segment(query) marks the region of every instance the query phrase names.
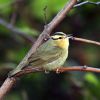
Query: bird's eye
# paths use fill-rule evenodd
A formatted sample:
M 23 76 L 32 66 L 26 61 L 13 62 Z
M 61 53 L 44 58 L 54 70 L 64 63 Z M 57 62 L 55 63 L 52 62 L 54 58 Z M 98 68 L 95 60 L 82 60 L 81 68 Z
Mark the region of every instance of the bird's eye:
M 63 39 L 63 37 L 59 37 L 59 39 Z

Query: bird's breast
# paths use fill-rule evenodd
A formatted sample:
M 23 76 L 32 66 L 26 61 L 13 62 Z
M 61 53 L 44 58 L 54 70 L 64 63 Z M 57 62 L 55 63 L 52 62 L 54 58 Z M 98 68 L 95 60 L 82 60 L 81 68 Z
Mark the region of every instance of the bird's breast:
M 56 69 L 62 66 L 66 60 L 68 56 L 68 50 L 64 51 L 59 55 L 59 56 L 57 60 L 55 60 L 52 62 L 45 65 L 44 66 L 45 69 L 50 70 Z

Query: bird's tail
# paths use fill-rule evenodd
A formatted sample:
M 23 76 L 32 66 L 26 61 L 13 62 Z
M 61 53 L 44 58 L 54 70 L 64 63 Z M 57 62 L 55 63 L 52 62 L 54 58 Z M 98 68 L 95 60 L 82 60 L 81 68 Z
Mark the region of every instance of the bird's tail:
M 19 69 L 15 68 L 15 69 L 11 71 L 8 73 L 8 77 L 12 77 L 21 71 L 21 69 Z

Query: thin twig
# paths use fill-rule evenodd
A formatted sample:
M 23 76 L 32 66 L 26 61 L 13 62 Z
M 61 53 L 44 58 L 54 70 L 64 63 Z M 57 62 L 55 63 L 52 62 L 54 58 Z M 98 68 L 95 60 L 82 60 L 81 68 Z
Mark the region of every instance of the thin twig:
M 73 40 L 82 42 L 87 43 L 94 44 L 100 46 L 100 42 L 89 40 L 81 38 L 74 37 L 70 38 Z
M 93 72 L 100 73 L 100 69 L 98 68 L 89 67 L 85 66 L 87 67 L 83 66 L 70 66 L 66 67 L 63 67 L 59 69 L 59 72 L 63 72 L 72 71 L 78 71 L 89 72 Z
M 0 19 L 0 25 L 4 26 L 5 27 L 9 30 L 12 31 L 12 32 L 17 34 L 23 37 L 30 42 L 33 43 L 33 39 L 34 40 L 31 36 L 27 35 L 27 33 L 21 31 L 17 28 L 16 28 L 12 25 L 8 23 L 4 20 L 1 18 Z
M 100 73 L 100 69 L 99 68 L 89 67 L 85 65 L 86 66 L 72 66 L 62 67 L 58 69 L 59 74 L 60 73 L 70 71 L 78 71 L 89 72 L 93 72 Z M 34 68 L 30 67 L 28 67 L 26 68 L 15 75 L 13 76 L 16 77 L 20 77 L 26 74 L 37 72 L 44 72 L 46 71 L 42 68 L 40 67 L 32 67 Z M 56 72 L 56 68 L 55 70 L 52 70 Z
M 44 10 L 44 20 L 46 26 L 47 24 L 47 5 L 46 5 L 43 10 Z
M 73 6 L 75 7 L 79 7 L 83 5 L 89 4 L 98 5 L 96 6 L 100 5 L 100 2 L 95 2 L 89 1 L 86 1 L 79 3 Z
M 73 8 L 73 7 L 77 2 L 77 0 L 70 0 L 69 3 L 68 2 L 65 6 L 56 16 L 48 25 L 49 26 L 49 30 L 53 30 L 62 20 L 63 19 L 65 18 L 71 8 Z
M 11 17 L 10 24 L 14 26 L 16 22 L 17 15 L 18 7 L 17 0 L 13 5 L 14 12 L 13 10 Z

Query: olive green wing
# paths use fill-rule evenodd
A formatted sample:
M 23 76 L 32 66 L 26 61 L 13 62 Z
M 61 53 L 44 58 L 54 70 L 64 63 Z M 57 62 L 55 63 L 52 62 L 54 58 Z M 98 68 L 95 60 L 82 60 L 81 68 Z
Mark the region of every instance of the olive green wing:
M 62 52 L 62 49 L 58 47 L 53 47 L 49 49 L 44 48 L 46 49 L 43 50 L 39 49 L 41 50 L 37 50 L 37 52 L 35 54 L 31 55 L 31 57 L 27 60 L 29 61 L 29 65 L 36 67 L 40 66 L 40 67 L 45 64 L 49 63 L 57 59 L 58 59 Z

